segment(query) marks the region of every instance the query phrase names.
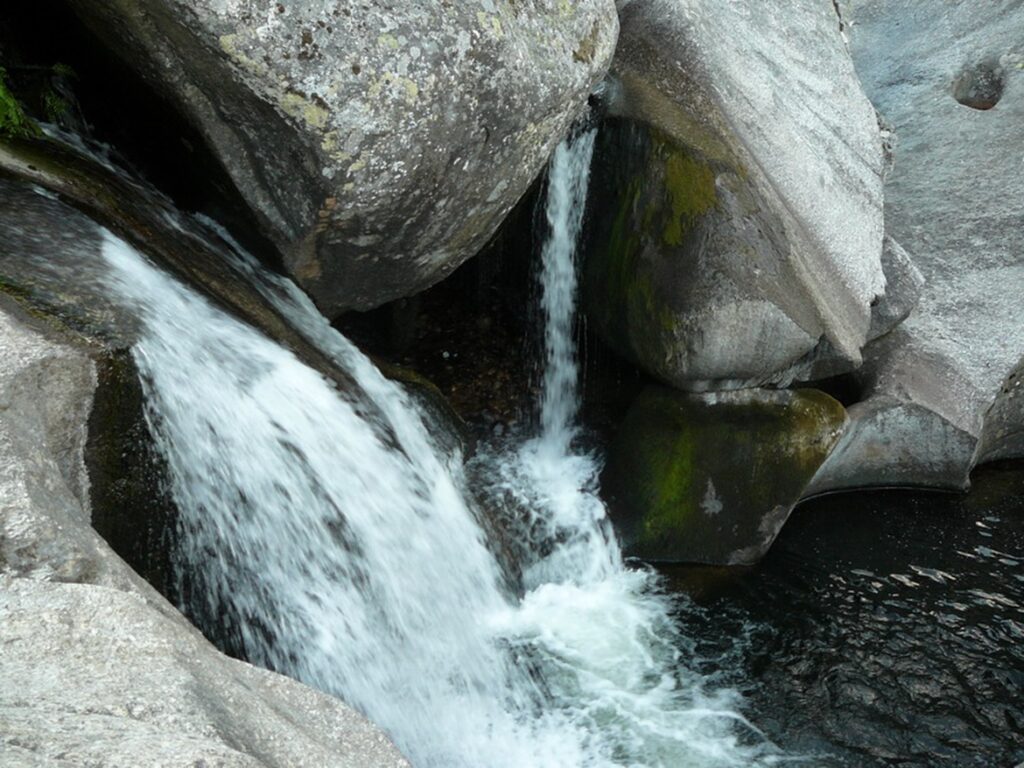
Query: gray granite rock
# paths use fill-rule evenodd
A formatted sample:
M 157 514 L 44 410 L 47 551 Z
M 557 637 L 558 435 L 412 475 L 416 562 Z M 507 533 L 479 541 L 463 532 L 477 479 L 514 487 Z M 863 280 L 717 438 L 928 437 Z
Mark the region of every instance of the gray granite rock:
M 1006 379 L 992 406 L 985 415 L 983 434 L 976 454 L 977 463 L 1024 457 L 1024 358 L 1006 378 Z
M 7 300 L 0 307 L 0 571 L 21 576 L 60 581 L 87 581 L 130 590 L 135 585 L 127 570 L 90 527 L 88 488 L 83 455 L 87 435 L 86 426 L 96 380 L 94 362 L 80 349 L 54 343 L 28 325 L 32 322 Z
M 174 768 L 204 765 L 228 768 L 398 768 L 410 766 L 388 739 L 366 719 L 331 697 L 284 677 L 229 658 L 215 651 L 195 629 L 156 610 L 139 594 L 91 584 L 63 584 L 0 576 L 0 679 L 0 764 L 121 768 Z
M 114 51 L 165 92 L 201 132 L 282 254 L 287 268 L 327 313 L 369 308 L 430 286 L 478 251 L 531 184 L 607 69 L 619 29 L 613 0 L 530 0 L 526 2 L 411 0 L 399 3 L 326 3 L 315 0 L 74 0 L 73 6 Z
M 885 237 L 882 258 L 882 263 L 886 284 L 885 294 L 872 307 L 868 339 L 874 341 L 895 328 L 907 318 L 918 304 L 925 282 L 924 277 L 904 248 L 890 236 Z
M 971 469 L 978 461 L 1024 455 L 1020 434 L 1024 421 L 1016 380 L 1010 378 L 1024 354 L 1024 91 L 1024 7 L 1020 2 L 948 3 L 937 0 L 910 0 L 898 3 L 875 0 L 849 0 L 840 4 L 856 63 L 867 92 L 894 132 L 894 165 L 886 184 L 886 231 L 906 249 L 925 279 L 919 306 L 897 330 L 870 345 L 862 374 L 865 402 L 851 407 L 852 428 L 813 484 L 816 490 L 877 485 L 920 485 L 965 488 Z
M 882 189 L 884 152 L 876 114 L 862 91 L 831 3 L 809 0 L 784 3 L 705 3 L 694 0 L 634 0 L 622 6 L 620 42 L 613 62 L 609 106 L 613 121 L 633 135 L 603 143 L 595 166 L 598 213 L 587 265 L 586 302 L 600 332 L 618 349 L 665 382 L 689 390 L 785 383 L 808 373 L 809 365 L 827 355 L 847 370 L 857 366 L 872 323 L 872 303 L 884 295 Z

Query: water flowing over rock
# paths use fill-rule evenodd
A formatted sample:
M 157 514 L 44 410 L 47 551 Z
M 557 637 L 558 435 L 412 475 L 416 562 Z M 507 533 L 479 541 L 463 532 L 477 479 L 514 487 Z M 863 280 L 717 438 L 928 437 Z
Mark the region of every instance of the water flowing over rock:
M 382 768 L 408 765 L 387 738 L 365 718 L 333 699 L 293 681 L 223 656 L 107 546 L 90 526 L 89 482 L 83 460 L 87 420 L 97 380 L 89 346 L 63 338 L 51 324 L 28 315 L 0 296 L 0 647 L 0 761 L 5 765 L 45 765 L 170 766 L 207 761 L 238 768 L 335 765 Z
M 86 21 L 136 69 L 165 92 L 197 126 L 280 251 L 290 272 L 329 315 L 351 308 L 366 309 L 426 288 L 478 251 L 530 185 L 608 67 L 618 30 L 613 0 L 439 3 L 434 0 L 353 6 L 296 0 L 278 3 L 177 0 L 77 0 L 73 3 Z
M 818 362 L 849 369 L 859 364 L 872 321 L 872 303 L 887 291 L 882 264 L 882 145 L 875 113 L 862 92 L 831 5 L 813 0 L 782 3 L 702 3 L 689 0 L 634 0 L 622 7 L 620 40 L 613 64 L 609 103 L 612 120 L 598 151 L 594 225 L 587 265 L 587 309 L 602 334 L 621 352 L 667 383 L 686 389 L 730 388 L 811 377 Z
M 1024 182 L 1019 149 L 1024 143 L 1024 8 L 1014 2 L 955 4 L 924 1 L 889 3 L 859 0 L 840 3 L 857 67 L 869 96 L 894 132 L 894 166 L 886 182 L 886 232 L 905 248 L 925 278 L 920 304 L 901 327 L 869 346 L 861 375 L 864 399 L 850 408 L 851 428 L 813 486 L 815 490 L 876 485 L 916 485 L 965 488 L 971 467 L 986 460 L 1024 455 L 1020 437 L 1024 424 L 1018 369 L 1024 349 L 1024 251 L 1021 247 L 1021 223 L 1024 218 Z
M 549 168 L 545 216 L 550 230 L 542 248 L 539 275 L 544 344 L 543 378 L 538 407 L 539 423 L 535 434 L 517 435 L 488 447 L 474 461 L 492 506 L 503 511 L 517 551 L 518 580 L 525 595 L 516 615 L 507 617 L 508 626 L 538 639 L 538 670 L 560 669 L 548 682 L 553 702 L 589 722 L 599 718 L 601 736 L 588 755 L 572 764 L 690 765 L 771 764 L 775 748 L 756 739 L 749 747 L 737 743 L 723 725 L 718 705 L 730 706 L 726 691 L 716 691 L 717 705 L 694 693 L 685 677 L 678 677 L 663 640 L 675 634 L 671 603 L 661 592 L 660 581 L 652 570 L 627 566 L 599 491 L 600 461 L 583 447 L 586 438 L 579 417 L 581 394 L 575 328 L 578 293 L 576 253 L 587 198 L 595 132 L 589 129 L 568 137 L 556 150 Z M 614 759 L 596 756 L 610 745 L 616 750 Z M 609 692 L 614 699 L 614 714 L 608 717 Z
M 653 561 L 737 565 L 753 564 L 766 553 L 813 477 L 839 440 L 847 421 L 842 405 L 818 390 L 771 391 L 751 390 L 693 395 L 654 385 L 634 402 L 610 451 L 604 480 L 627 553 Z
M 161 270 L 123 240 L 67 207 L 47 189 L 4 181 L 0 196 L 15 203 L 0 221 L 4 247 L 28 248 L 32 237 L 16 225 L 73 223 L 74 258 L 68 280 L 123 314 L 146 395 L 146 414 L 167 469 L 177 517 L 175 561 L 190 612 L 210 635 L 257 660 L 345 698 L 383 724 L 421 766 L 613 766 L 622 756 L 634 763 L 688 762 L 697 767 L 754 764 L 775 753 L 736 713 L 736 696 L 683 667 L 675 644 L 679 632 L 652 573 L 624 566 L 594 486 L 598 462 L 574 447 L 578 398 L 572 333 L 575 277 L 571 259 L 584 199 L 590 135 L 572 150 L 559 150 L 549 217 L 553 230 L 549 302 L 555 325 L 545 422 L 528 486 L 538 502 L 524 549 L 537 545 L 520 589 L 510 588 L 487 546 L 456 461 L 438 449 L 413 401 L 339 334 L 291 282 L 261 270 L 230 248 L 216 253 L 277 316 L 349 375 L 350 387 L 317 372 L 291 351 L 227 311 L 215 291 L 204 295 Z M 0 612 L 11 641 L 0 671 L 19 683 L 56 657 L 65 659 L 57 671 L 25 684 L 36 705 L 12 697 L 11 729 L 21 753 L 61 750 L 83 765 L 99 753 L 121 766 L 130 744 L 141 740 L 143 760 L 158 765 L 168 751 L 240 765 L 376 765 L 376 752 L 349 760 L 342 751 L 350 738 L 361 751 L 360 720 L 336 703 L 325 726 L 314 701 L 292 705 L 281 691 L 265 698 L 259 672 L 217 655 L 86 527 L 81 525 L 109 557 L 128 594 L 85 585 L 0 584 Z M 57 280 L 70 263 L 59 257 L 37 275 Z M 281 710 L 292 714 L 291 733 L 279 734 Z M 57 240 L 47 236 L 31 252 L 42 256 Z M 55 297 L 63 308 L 83 299 L 78 294 Z M 32 642 L 36 613 L 46 640 Z M 3 270 L 18 259 L 4 252 Z
M 97 288 L 97 274 L 102 271 L 102 228 L 106 227 L 135 244 L 169 270 L 198 286 L 218 303 L 295 352 L 304 361 L 345 389 L 354 389 L 348 375 L 303 336 L 230 265 L 242 248 L 225 229 L 204 217 L 184 215 L 165 196 L 137 176 L 114 164 L 98 147 L 58 130 L 32 140 L 0 140 L 0 174 L 9 178 L 0 178 L 0 232 L 5 244 L 0 265 L 0 287 L 27 297 L 33 304 L 107 347 L 110 352 L 127 350 L 136 339 L 137 321 Z M 431 382 L 397 366 L 388 366 L 385 375 L 403 382 L 414 396 L 428 407 L 435 427 L 453 449 L 463 442 L 459 419 Z

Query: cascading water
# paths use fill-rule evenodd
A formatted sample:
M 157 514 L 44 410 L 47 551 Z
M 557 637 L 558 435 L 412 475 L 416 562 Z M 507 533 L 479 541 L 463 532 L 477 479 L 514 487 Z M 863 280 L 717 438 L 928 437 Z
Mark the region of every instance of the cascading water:
M 580 431 L 576 420 L 579 407 L 578 370 L 573 334 L 577 288 L 575 254 L 583 219 L 596 131 L 592 129 L 557 147 L 549 172 L 546 217 L 550 232 L 541 252 L 541 280 L 545 359 L 540 414 L 540 433 L 497 462 L 504 478 L 503 491 L 512 493 L 529 520 L 534 553 L 543 549 L 546 556 L 525 563 L 524 575 L 527 588 L 550 582 L 592 583 L 622 569 L 622 560 L 597 491 L 598 464 L 593 456 L 572 450 Z
M 686 644 L 649 572 L 625 568 L 596 492 L 597 461 L 574 450 L 578 401 L 572 331 L 575 295 L 573 252 L 581 223 L 593 134 L 559 148 L 550 172 L 548 212 L 552 235 L 545 249 L 544 298 L 547 355 L 541 434 L 507 457 L 493 457 L 497 488 L 529 511 L 529 521 L 512 530 L 527 553 L 521 595 L 510 594 L 466 490 L 458 456 L 448 459 L 437 449 L 415 405 L 325 320 L 290 282 L 263 272 L 236 252 L 240 279 L 251 279 L 298 329 L 351 376 L 359 392 L 341 392 L 291 353 L 160 271 L 112 234 L 105 241 L 109 288 L 141 321 L 135 356 L 144 380 L 150 424 L 170 474 L 171 490 L 181 515 L 179 567 L 199 623 L 237 636 L 248 657 L 339 696 L 383 726 L 417 766 L 723 766 L 768 764 L 771 752 L 743 722 L 728 691 L 705 693 L 700 677 L 680 663 Z

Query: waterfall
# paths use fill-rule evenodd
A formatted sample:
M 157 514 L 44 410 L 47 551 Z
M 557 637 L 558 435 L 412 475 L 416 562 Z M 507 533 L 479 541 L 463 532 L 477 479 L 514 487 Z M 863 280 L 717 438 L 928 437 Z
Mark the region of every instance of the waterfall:
M 589 170 L 593 153 L 596 131 L 592 129 L 572 141 L 560 143 L 552 160 L 549 178 L 546 218 L 551 231 L 542 250 L 542 269 L 541 280 L 546 360 L 541 408 L 542 437 L 551 450 L 564 457 L 568 455 L 577 430 L 575 424 L 579 407 L 578 370 L 572 334 L 576 308 L 577 286 L 575 254 L 583 220 L 589 182 Z
M 493 504 L 510 506 L 509 526 L 524 545 L 520 551 L 524 597 L 513 621 L 519 633 L 541 638 L 536 650 L 545 661 L 541 668 L 569 671 L 548 687 L 551 697 L 579 720 L 599 724 L 616 763 L 647 766 L 750 765 L 773 761 L 771 746 L 761 741 L 751 748 L 741 748 L 731 725 L 753 734 L 756 730 L 735 713 L 736 702 L 728 691 L 706 693 L 699 677 L 687 671 L 681 653 L 687 642 L 673 618 L 674 605 L 650 570 L 626 567 L 599 494 L 599 459 L 580 448 L 578 362 L 573 334 L 578 293 L 576 251 L 583 223 L 596 130 L 585 131 L 560 144 L 549 167 L 546 211 L 549 233 L 541 252 L 540 284 L 544 326 L 544 365 L 539 434 L 492 447 L 475 462 Z
M 178 566 L 189 611 L 207 631 L 233 636 L 250 659 L 338 696 L 380 724 L 419 767 L 732 766 L 765 764 L 770 752 L 736 712 L 733 693 L 709 690 L 685 662 L 686 639 L 670 617 L 671 605 L 649 571 L 625 568 L 596 491 L 597 460 L 575 450 L 578 399 L 572 329 L 576 289 L 573 251 L 581 223 L 593 134 L 586 134 L 557 151 L 550 173 L 548 211 L 552 234 L 545 252 L 546 368 L 541 433 L 508 455 L 491 455 L 494 485 L 529 509 L 529 519 L 513 530 L 530 556 L 519 591 L 512 590 L 487 544 L 460 462 L 439 450 L 413 401 L 329 324 L 294 284 L 263 271 L 241 253 L 225 253 L 299 331 L 350 375 L 357 391 L 342 391 L 285 349 L 152 265 L 127 244 L 108 233 L 104 245 L 108 289 L 140 322 L 134 352 L 146 392 L 148 421 L 168 468 L 171 493 L 180 512 Z

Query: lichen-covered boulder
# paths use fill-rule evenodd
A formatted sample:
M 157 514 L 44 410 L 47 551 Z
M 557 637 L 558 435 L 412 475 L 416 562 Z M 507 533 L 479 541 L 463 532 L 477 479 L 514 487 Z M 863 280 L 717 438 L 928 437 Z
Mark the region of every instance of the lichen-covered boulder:
M 882 194 L 883 146 L 874 110 L 862 92 L 831 4 L 812 0 L 783 3 L 704 3 L 691 0 L 633 0 L 622 8 L 620 42 L 613 61 L 608 120 L 595 157 L 590 236 L 586 256 L 585 303 L 598 331 L 620 351 L 666 383 L 693 390 L 752 386 L 810 376 L 817 361 L 832 358 L 848 369 L 858 364 L 872 323 L 872 303 L 884 295 Z
M 867 347 L 861 372 L 862 402 L 850 407 L 851 427 L 813 485 L 817 491 L 900 484 L 965 489 L 973 466 L 986 461 L 1024 456 L 1024 416 L 1019 375 L 1024 348 L 1024 176 L 1019 149 L 1024 143 L 1024 7 L 1015 2 L 961 3 L 921 0 L 893 3 L 880 0 L 842 0 L 839 4 L 856 65 L 866 91 L 892 130 L 894 163 L 885 188 L 887 232 L 908 251 L 925 279 L 919 304 L 903 325 Z
M 482 0 L 345 3 L 300 0 L 73 0 L 72 4 L 89 25 L 148 80 L 158 86 L 198 128 L 283 256 L 287 268 L 329 315 L 351 308 L 366 309 L 430 286 L 478 251 L 532 182 L 607 69 L 619 29 L 613 0 Z
M 627 553 L 651 561 L 734 565 L 755 563 L 768 549 L 814 475 L 838 441 L 847 422 L 843 406 L 819 390 L 745 390 L 708 394 L 691 394 L 653 385 L 642 393 L 629 410 L 610 451 L 602 485 L 609 496 L 612 519 L 619 530 Z

